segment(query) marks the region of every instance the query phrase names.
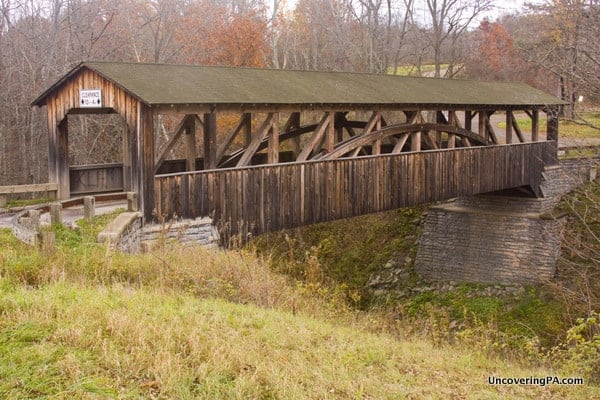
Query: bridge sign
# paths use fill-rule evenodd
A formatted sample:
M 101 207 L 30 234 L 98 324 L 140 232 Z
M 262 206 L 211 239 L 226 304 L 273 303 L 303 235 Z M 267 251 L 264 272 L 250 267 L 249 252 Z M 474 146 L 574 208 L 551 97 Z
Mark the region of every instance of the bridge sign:
M 80 90 L 80 108 L 102 108 L 102 97 L 101 90 Z

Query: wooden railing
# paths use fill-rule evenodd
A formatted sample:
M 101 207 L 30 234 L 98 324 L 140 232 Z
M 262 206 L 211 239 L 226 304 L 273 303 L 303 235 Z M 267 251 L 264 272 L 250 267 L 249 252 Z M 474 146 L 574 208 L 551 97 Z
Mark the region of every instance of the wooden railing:
M 83 165 L 72 166 L 69 168 L 70 178 L 70 188 L 71 196 L 81 195 L 93 193 L 116 192 L 121 192 L 124 190 L 123 175 L 123 163 L 113 163 L 111 164 Z
M 5 207 L 7 203 L 7 195 L 14 194 L 32 193 L 41 192 L 46 192 L 47 198 L 55 198 L 58 187 L 58 185 L 54 183 L 43 183 L 41 184 L 11 185 L 9 186 L 0 186 L 0 207 Z
M 556 163 L 555 142 L 537 142 L 520 144 L 418 152 L 344 159 L 214 170 L 155 176 L 155 199 L 157 218 L 175 216 L 185 217 L 212 216 L 226 234 L 258 234 L 281 229 L 421 204 L 515 187 L 528 186 L 538 191 L 543 166 Z

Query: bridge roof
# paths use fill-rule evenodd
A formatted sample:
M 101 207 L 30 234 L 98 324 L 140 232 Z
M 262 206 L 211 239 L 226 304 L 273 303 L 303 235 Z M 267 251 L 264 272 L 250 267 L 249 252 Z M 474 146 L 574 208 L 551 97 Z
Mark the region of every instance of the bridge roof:
M 40 106 L 45 105 L 48 97 L 71 77 L 84 68 L 94 71 L 147 105 L 196 104 L 218 104 L 319 105 L 388 105 L 482 106 L 513 107 L 518 106 L 537 107 L 564 104 L 562 100 L 522 83 L 508 82 L 491 82 L 451 79 L 427 78 L 340 72 L 323 72 L 208 66 L 103 62 L 82 62 L 54 84 L 31 104 Z

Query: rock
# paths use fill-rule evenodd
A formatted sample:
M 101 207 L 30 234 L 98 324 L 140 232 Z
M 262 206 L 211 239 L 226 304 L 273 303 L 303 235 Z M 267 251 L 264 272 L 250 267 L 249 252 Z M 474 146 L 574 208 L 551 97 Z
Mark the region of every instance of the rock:
M 398 279 L 405 282 L 410 280 L 410 274 L 407 272 L 403 272 L 398 275 Z

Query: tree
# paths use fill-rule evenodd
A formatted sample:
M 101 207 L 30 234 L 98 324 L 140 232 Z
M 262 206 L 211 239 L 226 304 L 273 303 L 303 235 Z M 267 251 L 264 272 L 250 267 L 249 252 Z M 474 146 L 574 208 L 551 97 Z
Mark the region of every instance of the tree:
M 512 36 L 501 22 L 489 22 L 486 18 L 474 33 L 475 45 L 467 58 L 466 73 L 470 78 L 484 78 L 490 80 L 519 81 L 524 81 L 535 85 L 535 79 L 534 66 L 526 62 L 515 45 L 514 40 Z
M 257 2 L 235 2 L 229 5 L 217 5 L 210 1 L 197 1 L 186 9 L 185 17 L 181 21 L 177 36 L 177 43 L 182 49 L 180 60 L 187 63 L 257 67 L 265 66 L 270 58 L 269 33 L 263 7 Z
M 453 77 L 462 70 L 461 62 L 464 56 L 459 51 L 460 41 L 467 30 L 480 15 L 492 7 L 492 0 L 426 0 L 426 11 L 430 26 L 430 33 L 426 37 L 432 56 L 435 68 L 434 77 Z M 442 64 L 447 64 L 444 72 L 442 73 Z
M 523 44 L 524 53 L 528 56 L 529 61 L 551 72 L 556 78 L 559 96 L 570 103 L 565 112 L 566 118 L 573 118 L 575 114 L 575 104 L 580 94 L 597 99 L 600 98 L 600 44 L 598 40 L 600 29 L 598 22 L 600 18 L 600 0 L 551 0 L 541 6 L 533 8 L 540 16 L 539 34 L 530 36 Z

